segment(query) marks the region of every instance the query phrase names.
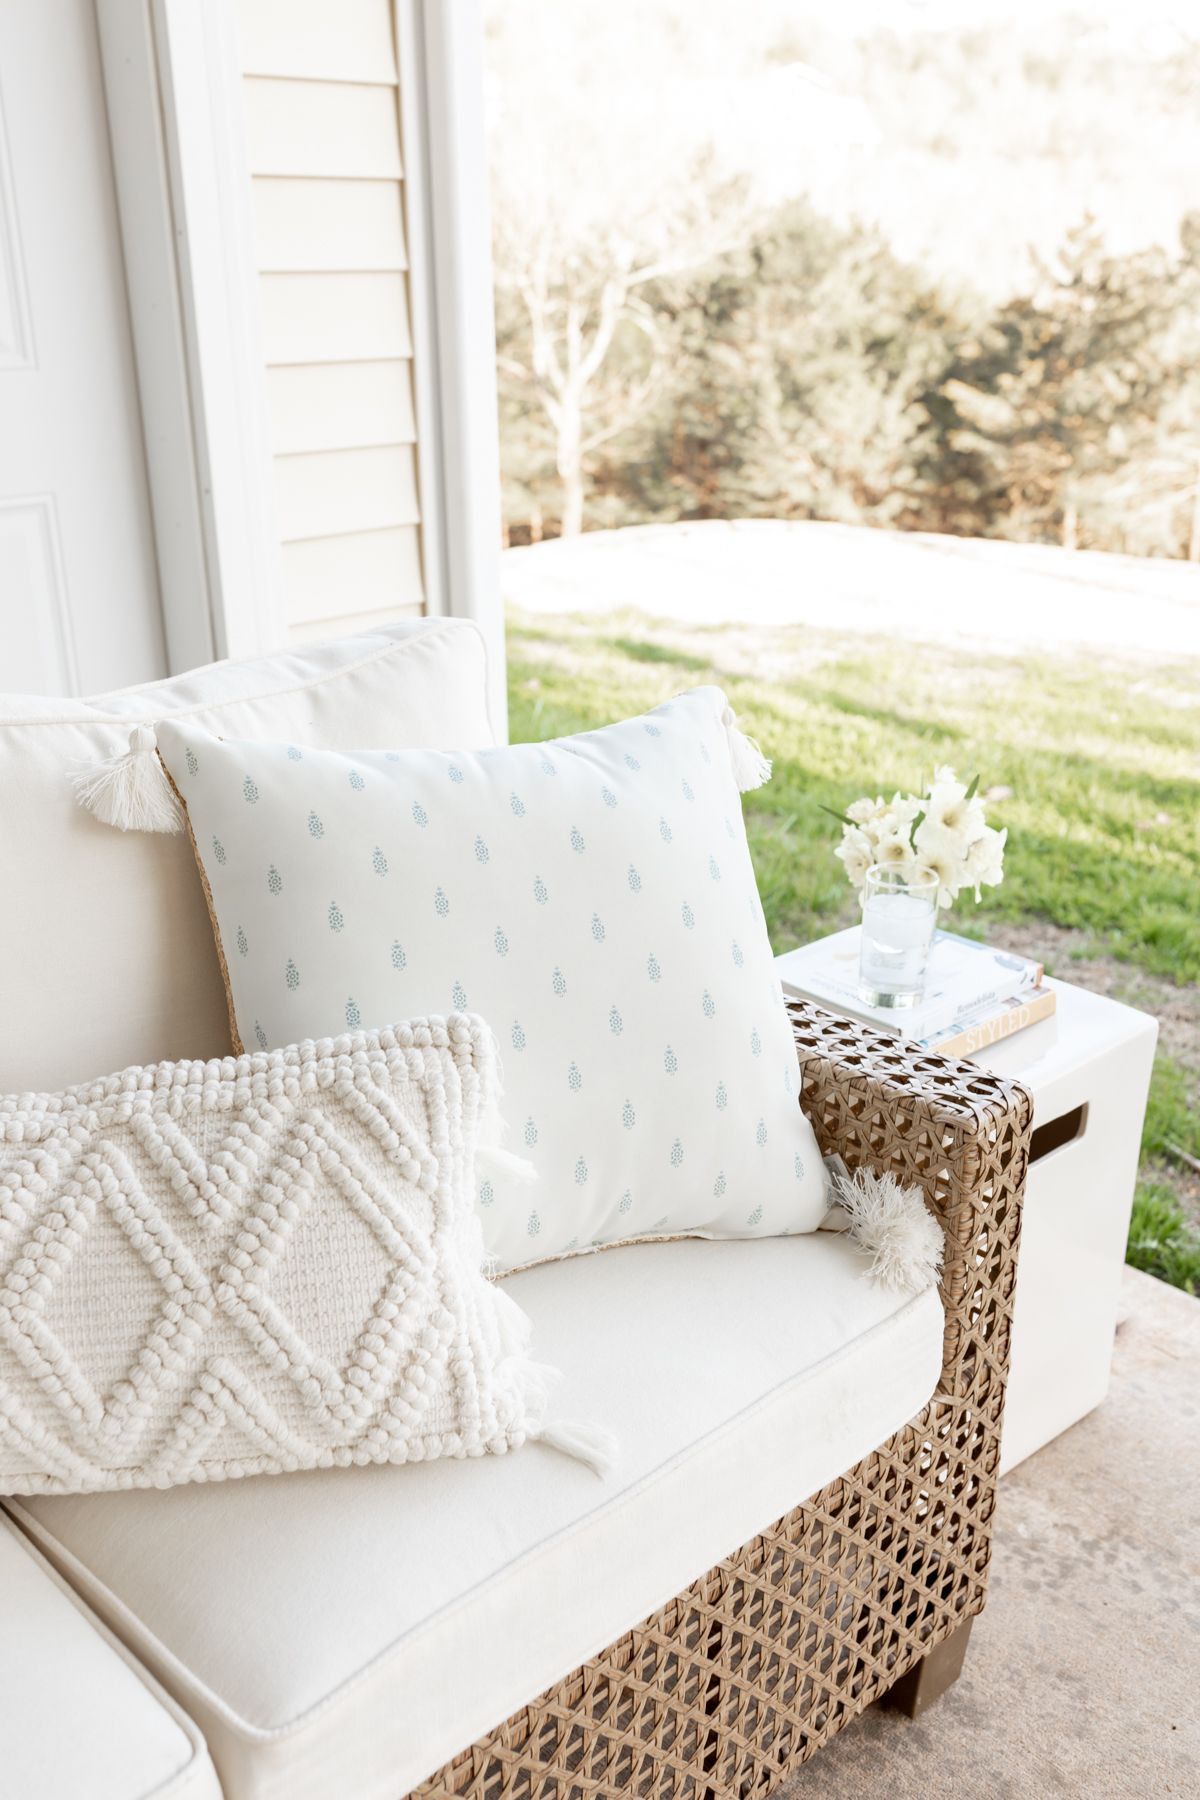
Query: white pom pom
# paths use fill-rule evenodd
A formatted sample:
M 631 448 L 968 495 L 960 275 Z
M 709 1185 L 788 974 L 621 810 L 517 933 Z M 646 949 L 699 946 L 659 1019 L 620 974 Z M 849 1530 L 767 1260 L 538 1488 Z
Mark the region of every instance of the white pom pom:
M 739 790 L 744 792 L 763 786 L 771 777 L 772 763 L 762 752 L 758 745 L 737 727 L 736 718 L 732 708 L 726 704 L 722 716 L 722 721 L 725 727 L 733 770 Z
M 69 777 L 78 803 L 102 822 L 126 830 L 174 834 L 183 828 L 178 800 L 157 754 L 155 732 L 149 725 L 134 726 L 127 750 L 111 757 L 93 762 L 73 771 Z
M 862 1168 L 852 1176 L 836 1178 L 834 1185 L 838 1202 L 845 1213 L 848 1230 L 862 1248 L 873 1256 L 868 1276 L 882 1286 L 907 1294 L 917 1294 L 935 1284 L 943 1261 L 944 1233 L 917 1188 L 902 1188 L 892 1174 L 876 1175 Z

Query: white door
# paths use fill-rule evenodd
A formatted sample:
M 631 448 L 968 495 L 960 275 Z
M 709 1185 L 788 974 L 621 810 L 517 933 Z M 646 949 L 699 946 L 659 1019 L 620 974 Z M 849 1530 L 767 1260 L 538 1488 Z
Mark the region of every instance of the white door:
M 0 0 L 0 690 L 80 694 L 135 683 L 167 673 L 163 629 L 140 417 L 93 0 Z

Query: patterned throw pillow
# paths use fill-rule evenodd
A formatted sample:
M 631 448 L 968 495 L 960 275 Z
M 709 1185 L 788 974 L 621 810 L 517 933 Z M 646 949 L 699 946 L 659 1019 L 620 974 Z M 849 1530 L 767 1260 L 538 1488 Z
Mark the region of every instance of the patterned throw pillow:
M 460 754 L 431 751 L 341 754 L 281 744 L 223 740 L 169 721 L 158 731 L 158 753 L 185 803 L 224 958 L 236 1031 L 243 1044 L 266 1046 L 418 1011 L 471 1008 L 488 1019 L 503 1052 L 508 1146 L 535 1165 L 537 1186 L 515 1191 L 485 1177 L 477 1192 L 488 1249 L 503 1269 L 636 1237 L 768 1235 L 815 1229 L 826 1211 L 823 1167 L 799 1103 L 798 1067 L 749 856 L 733 759 L 747 751 L 719 689 L 702 688 L 667 703 L 644 717 L 555 742 Z
M 589 1430 L 542 1425 L 546 1369 L 527 1360 L 529 1322 L 513 1301 L 485 1279 L 475 1193 L 478 1132 L 493 1105 L 496 1070 L 491 1035 L 477 1018 L 457 1016 L 222 1061 L 152 1064 L 58 1094 L 0 1099 L 0 1494 L 53 1494 L 181 1483 L 287 1470 L 501 1451 L 538 1436 L 600 1466 L 605 1448 Z

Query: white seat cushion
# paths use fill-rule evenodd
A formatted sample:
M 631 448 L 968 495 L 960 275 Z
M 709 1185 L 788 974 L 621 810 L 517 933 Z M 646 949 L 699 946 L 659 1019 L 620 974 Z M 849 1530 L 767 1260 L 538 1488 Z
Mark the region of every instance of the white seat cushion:
M 396 1800 L 440 1764 L 660 1606 L 717 1561 L 866 1455 L 929 1400 L 941 1367 L 943 1316 L 936 1289 L 905 1299 L 868 1282 L 862 1252 L 836 1234 L 801 1239 L 636 1245 L 525 1272 L 504 1284 L 532 1316 L 539 1353 L 568 1372 L 556 1410 L 613 1428 L 622 1443 L 617 1469 L 604 1480 L 543 1446 L 476 1462 L 261 1478 L 220 1487 L 11 1502 L 45 1546 L 202 1725 L 230 1800 Z
M 220 1800 L 221 1788 L 199 1732 L 84 1606 L 10 1521 L 0 1516 L 0 1791 L 16 1800 L 169 1800 Z
M 0 837 L 8 877 L 0 886 L 0 943 L 4 945 L 3 1032 L 0 1036 L 0 1093 L 51 1091 L 143 1062 L 223 1056 L 231 1049 L 226 1003 L 209 917 L 187 837 L 120 831 L 101 823 L 77 804 L 68 781 L 72 770 L 125 749 L 134 724 L 187 718 L 222 736 L 278 738 L 320 747 L 488 746 L 494 741 L 486 704 L 486 658 L 480 631 L 466 620 L 412 620 L 375 631 L 250 661 L 218 663 L 157 683 L 85 700 L 0 694 Z

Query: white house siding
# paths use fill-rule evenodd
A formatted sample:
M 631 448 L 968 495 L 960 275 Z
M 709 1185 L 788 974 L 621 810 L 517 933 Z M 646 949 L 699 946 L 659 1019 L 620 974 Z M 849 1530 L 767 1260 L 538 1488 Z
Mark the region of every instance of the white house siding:
M 383 619 L 425 610 L 413 381 L 408 254 L 395 38 L 391 0 L 236 0 L 273 452 L 276 507 L 288 628 L 293 641 L 368 626 Z

